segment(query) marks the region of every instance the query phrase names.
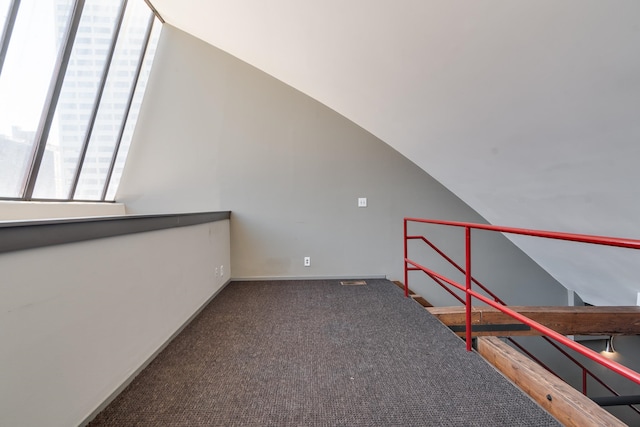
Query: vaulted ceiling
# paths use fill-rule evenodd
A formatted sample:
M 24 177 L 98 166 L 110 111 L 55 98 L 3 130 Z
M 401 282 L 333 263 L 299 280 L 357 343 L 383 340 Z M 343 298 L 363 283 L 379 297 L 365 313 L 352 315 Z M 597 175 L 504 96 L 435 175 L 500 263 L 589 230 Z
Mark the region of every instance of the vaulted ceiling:
M 640 202 L 636 182 L 640 177 L 640 3 L 635 0 L 487 0 L 479 2 L 456 0 L 406 0 L 395 2 L 365 0 L 308 2 L 292 0 L 259 1 L 181 0 L 150 0 L 164 19 L 169 23 L 249 63 L 332 108 L 395 148 L 447 187 L 493 224 L 571 232 L 640 238 Z M 576 290 L 585 301 L 598 305 L 634 305 L 640 288 L 637 278 L 640 253 L 629 253 L 610 248 L 588 248 L 578 244 L 557 244 L 529 238 L 513 238 L 520 247 L 569 289 Z

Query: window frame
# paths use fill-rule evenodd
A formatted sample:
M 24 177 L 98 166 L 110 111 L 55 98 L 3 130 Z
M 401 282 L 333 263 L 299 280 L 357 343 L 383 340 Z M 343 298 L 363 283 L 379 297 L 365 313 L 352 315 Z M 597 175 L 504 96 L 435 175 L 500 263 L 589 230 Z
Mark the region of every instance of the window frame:
M 111 42 L 102 75 L 98 83 L 98 92 L 92 105 L 92 109 L 85 112 L 90 115 L 88 130 L 81 146 L 82 150 L 77 165 L 71 188 L 65 198 L 42 198 L 33 196 L 44 156 L 56 109 L 60 100 L 60 96 L 71 54 L 78 31 L 86 0 L 74 0 L 55 63 L 39 124 L 36 130 L 33 149 L 19 197 L 0 196 L 0 200 L 17 201 L 62 202 L 96 202 L 111 203 L 115 201 L 106 199 L 113 175 L 113 171 L 129 116 L 132 103 L 139 81 L 142 65 L 149 50 L 152 31 L 156 25 L 162 25 L 164 22 L 146 0 L 144 2 L 149 8 L 149 16 L 143 38 L 136 68 L 131 78 L 131 86 L 127 98 L 125 113 L 119 126 L 113 150 L 109 154 L 110 160 L 108 172 L 101 192 L 97 193 L 97 198 L 89 200 L 75 197 L 82 168 L 86 160 L 86 153 L 110 68 L 112 64 L 115 48 L 122 29 L 127 8 L 132 1 L 142 1 L 144 0 L 120 0 L 120 8 L 111 38 Z M 15 22 L 19 12 L 21 0 L 12 0 L 0 36 L 0 79 Z

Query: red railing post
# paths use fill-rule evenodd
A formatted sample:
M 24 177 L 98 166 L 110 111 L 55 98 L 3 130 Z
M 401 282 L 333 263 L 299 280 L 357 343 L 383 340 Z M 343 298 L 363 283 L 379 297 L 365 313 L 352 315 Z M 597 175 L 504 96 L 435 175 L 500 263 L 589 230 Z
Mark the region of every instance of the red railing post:
M 466 283 L 466 305 L 466 345 L 467 351 L 471 351 L 472 347 L 472 330 L 471 315 L 472 309 L 471 282 L 471 231 L 470 227 L 465 227 L 465 247 L 466 269 L 465 275 Z
M 471 229 L 478 229 L 490 231 L 593 244 L 640 250 L 640 239 L 632 239 L 565 233 L 494 226 L 493 225 L 404 217 L 405 296 L 408 296 L 408 272 L 414 270 L 424 272 L 461 303 L 465 304 L 466 341 L 468 351 L 472 350 L 472 298 L 476 298 L 481 302 L 502 312 L 516 320 L 540 332 L 545 340 L 582 369 L 583 393 L 587 395 L 588 376 L 590 376 L 606 389 L 616 396 L 620 395 L 559 346 L 562 345 L 635 383 L 640 385 L 640 373 L 607 358 L 573 341 L 551 329 L 512 310 L 494 294 L 472 276 L 471 271 Z M 408 222 L 435 224 L 465 228 L 465 252 L 466 270 L 464 270 L 426 238 L 418 235 L 408 235 Z M 456 282 L 408 258 L 408 239 L 421 239 L 465 276 L 465 285 Z M 492 300 L 471 288 L 473 282 L 494 299 Z M 518 347 L 552 373 L 552 371 L 538 360 L 529 352 L 513 341 Z M 464 300 L 448 286 L 466 294 Z M 632 405 L 627 405 L 639 415 L 639 410 Z
M 407 220 L 405 217 L 404 222 L 404 287 L 405 297 L 409 297 L 408 274 L 408 265 L 407 261 L 408 257 L 407 232 Z

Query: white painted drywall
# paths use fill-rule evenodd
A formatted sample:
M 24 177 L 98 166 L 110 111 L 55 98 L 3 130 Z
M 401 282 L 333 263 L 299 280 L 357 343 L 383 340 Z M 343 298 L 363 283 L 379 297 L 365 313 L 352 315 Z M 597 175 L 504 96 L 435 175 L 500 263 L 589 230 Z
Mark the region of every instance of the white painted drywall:
M 157 350 L 205 302 L 229 280 L 229 220 L 212 223 L 9 253 L 0 254 L 0 392 L 0 426 L 71 426 L 80 424 Z M 225 265 L 225 277 L 216 277 L 215 266 Z
M 125 205 L 117 203 L 95 203 L 73 202 L 34 202 L 0 201 L 0 221 L 27 220 L 62 218 L 71 218 L 101 216 L 121 215 L 125 215 Z
M 234 278 L 297 277 L 347 277 L 384 276 L 403 280 L 403 215 L 411 215 L 483 222 L 481 217 L 412 162 L 369 133 L 318 102 L 229 55 L 173 27 L 164 26 L 131 149 L 116 199 L 126 205 L 129 213 L 231 210 L 232 263 Z M 567 292 L 502 236 L 477 235 L 478 261 L 473 270 L 510 302 L 565 305 Z M 460 261 L 463 253 L 464 238 L 437 231 L 433 236 Z M 416 276 L 411 285 L 433 300 L 445 299 L 424 278 Z M 368 198 L 368 208 L 357 208 L 358 197 Z M 303 257 L 311 256 L 311 267 L 303 267 Z M 434 261 L 432 254 L 416 252 Z
M 231 2 L 215 0 L 151 1 L 168 22 L 247 62 L 321 102 L 371 132 L 416 163 L 493 224 L 571 232 L 640 238 L 640 203 L 635 186 L 640 177 L 637 161 L 640 156 L 640 54 L 639 2 L 635 0 L 488 0 L 471 2 L 459 0 L 347 1 L 302 2 L 289 0 Z M 553 275 L 591 304 L 634 304 L 639 290 L 640 254 L 620 257 L 591 250 L 555 248 L 547 241 L 517 239 L 517 244 Z

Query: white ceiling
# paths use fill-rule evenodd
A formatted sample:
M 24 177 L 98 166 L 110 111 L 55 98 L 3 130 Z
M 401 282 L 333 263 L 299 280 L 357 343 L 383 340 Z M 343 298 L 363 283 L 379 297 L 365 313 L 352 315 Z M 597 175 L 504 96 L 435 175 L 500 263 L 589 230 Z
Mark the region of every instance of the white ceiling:
M 393 2 L 376 0 L 271 1 L 151 0 L 167 22 L 251 64 L 329 106 L 397 149 L 450 189 L 493 224 L 640 238 L 640 204 L 637 187 L 640 153 L 640 2 L 636 0 L 483 0 L 405 0 Z M 597 305 L 633 305 L 637 301 L 640 252 L 620 256 L 617 250 L 590 250 L 579 245 L 550 246 L 546 241 L 521 238 L 515 240 L 520 247 L 570 289 L 576 290 L 584 300 Z

